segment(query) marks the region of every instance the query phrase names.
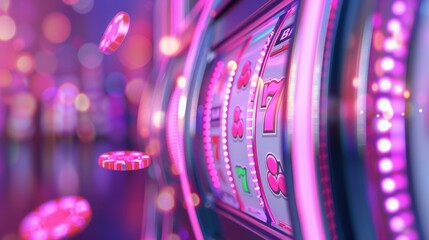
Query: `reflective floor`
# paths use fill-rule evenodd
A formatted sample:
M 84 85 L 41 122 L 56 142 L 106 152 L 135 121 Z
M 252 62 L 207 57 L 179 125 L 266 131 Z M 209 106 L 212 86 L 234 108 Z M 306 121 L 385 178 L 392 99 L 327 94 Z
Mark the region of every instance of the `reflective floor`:
M 93 217 L 86 229 L 73 239 L 137 239 L 141 237 L 144 190 L 145 183 L 144 178 L 147 171 L 118 172 L 110 171 L 100 168 L 97 164 L 97 158 L 99 154 L 113 150 L 129 149 L 133 147 L 122 142 L 116 143 L 106 140 L 98 140 L 92 143 L 82 143 L 69 138 L 57 139 L 41 138 L 37 141 L 19 142 L 2 139 L 0 143 L 0 240 L 19 239 L 19 225 L 24 216 L 41 204 L 52 199 L 67 195 L 79 195 L 87 199 L 92 207 Z

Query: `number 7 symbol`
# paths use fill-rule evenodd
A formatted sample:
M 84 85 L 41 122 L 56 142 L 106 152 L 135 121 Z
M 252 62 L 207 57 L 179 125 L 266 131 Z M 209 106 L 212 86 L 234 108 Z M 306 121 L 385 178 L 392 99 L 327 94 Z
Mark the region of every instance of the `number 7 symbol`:
M 242 167 L 237 165 L 236 167 L 236 171 L 239 178 L 241 178 L 242 185 L 243 189 L 244 192 L 249 193 L 251 193 L 250 192 L 247 180 L 247 172 L 246 168 Z
M 271 80 L 264 83 L 262 94 L 262 99 L 260 108 L 265 110 L 264 122 L 263 133 L 275 133 L 276 119 L 277 114 L 279 97 L 283 89 L 283 82 L 285 78 L 283 77 L 279 80 L 274 78 Z

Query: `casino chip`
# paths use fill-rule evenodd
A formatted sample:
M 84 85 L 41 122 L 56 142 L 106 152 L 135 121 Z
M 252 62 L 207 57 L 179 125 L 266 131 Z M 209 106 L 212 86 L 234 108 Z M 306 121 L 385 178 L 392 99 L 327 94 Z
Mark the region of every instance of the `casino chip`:
M 120 171 L 126 171 L 137 170 L 141 169 L 146 168 L 151 165 L 151 160 L 150 156 L 141 152 L 135 151 L 116 151 L 114 152 L 108 152 L 103 154 L 99 156 L 98 161 L 98 165 L 106 169 Z
M 124 40 L 128 32 L 130 24 L 130 17 L 127 13 L 123 12 L 118 12 L 115 16 L 110 22 L 101 39 L 99 46 L 100 51 L 107 55 L 111 54 L 117 50 Z
M 21 239 L 61 239 L 72 236 L 82 231 L 86 227 L 90 220 L 92 215 L 91 208 L 87 200 L 78 196 L 67 196 L 49 201 L 41 205 L 32 212 L 30 213 L 21 221 L 20 232 Z

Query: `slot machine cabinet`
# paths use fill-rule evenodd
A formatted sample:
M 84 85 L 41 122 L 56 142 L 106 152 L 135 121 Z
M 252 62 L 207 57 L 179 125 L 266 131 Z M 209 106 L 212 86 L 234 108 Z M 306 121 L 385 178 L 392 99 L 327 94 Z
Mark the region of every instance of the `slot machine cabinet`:
M 145 230 L 151 238 L 177 237 L 205 239 L 419 239 L 426 235 L 425 178 L 425 163 L 426 123 L 422 113 L 426 110 L 425 53 L 424 39 L 427 34 L 425 8 L 426 1 L 411 1 L 406 4 L 400 0 L 360 1 L 205 1 L 194 18 L 196 24 L 176 36 L 193 34 L 179 55 L 164 58 L 165 67 L 156 77 L 155 99 L 163 100 L 151 102 L 151 137 L 157 141 L 158 150 L 153 153 L 154 165 L 148 180 L 147 196 L 158 196 L 165 191 L 176 198 L 175 208 L 160 210 L 157 201 L 147 201 L 143 219 L 156 219 L 152 225 L 147 224 Z

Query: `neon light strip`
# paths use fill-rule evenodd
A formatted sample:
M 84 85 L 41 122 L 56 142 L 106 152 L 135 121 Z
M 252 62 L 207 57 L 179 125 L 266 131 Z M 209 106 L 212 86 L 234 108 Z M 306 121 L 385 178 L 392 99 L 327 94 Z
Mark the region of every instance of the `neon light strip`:
M 253 74 L 251 79 L 249 96 L 247 109 L 246 122 L 246 139 L 249 165 L 256 194 L 262 207 L 265 208 L 264 202 L 267 202 L 265 195 L 261 194 L 261 189 L 259 185 L 257 171 L 255 167 L 255 163 L 257 160 L 255 159 L 254 138 L 253 133 L 255 116 L 254 112 L 256 108 L 255 109 L 256 92 L 258 84 L 260 78 L 259 76 L 264 58 L 266 54 L 271 41 L 274 34 L 273 30 L 268 37 L 262 50 Z M 271 219 L 273 219 L 273 216 L 267 204 L 266 210 L 267 209 Z
M 319 66 L 316 66 L 316 54 L 318 51 L 319 38 L 322 22 L 323 12 L 328 4 L 323 0 L 320 1 L 302 2 L 303 13 L 295 42 L 297 46 L 293 56 L 297 62 L 292 62 L 291 79 L 292 81 L 291 86 L 295 92 L 292 102 L 288 99 L 289 108 L 293 108 L 292 123 L 292 139 L 291 143 L 292 157 L 292 166 L 294 181 L 293 180 L 298 214 L 300 221 L 303 239 L 325 239 L 324 225 L 322 215 L 319 196 L 316 166 L 314 153 L 315 145 L 313 119 L 314 119 L 312 102 L 313 78 L 315 72 Z
M 211 112 L 212 106 L 213 86 L 217 81 L 221 73 L 220 72 L 223 68 L 224 64 L 220 60 L 216 65 L 211 79 L 207 90 L 206 101 L 205 99 L 203 118 L 203 139 L 205 156 L 209 175 L 212 183 L 212 186 L 216 189 L 220 188 L 220 184 L 219 177 L 216 170 L 214 160 L 212 149 L 212 143 L 210 131 L 211 126 L 210 121 L 211 123 Z
M 373 101 L 367 101 L 367 107 L 373 111 L 368 111 L 366 131 L 367 131 L 367 143 L 372 146 L 367 149 L 367 160 L 370 166 L 375 167 L 374 171 L 378 197 L 381 205 L 379 212 L 383 216 L 387 216 L 388 220 L 377 223 L 384 225 L 384 229 L 391 233 L 386 237 L 394 239 L 418 239 L 419 237 L 414 223 L 415 219 L 408 183 L 406 153 L 405 120 L 406 91 L 405 87 L 406 75 L 404 68 L 407 62 L 409 35 L 412 29 L 418 1 L 414 0 L 407 1 L 406 5 L 402 0 L 387 0 L 378 2 L 377 12 L 373 17 L 373 33 L 368 86 L 367 92 L 374 96 Z M 398 11 L 398 5 L 402 6 L 403 11 Z M 379 36 L 382 36 L 381 42 Z
M 181 166 L 177 157 L 180 150 L 180 146 L 179 142 L 180 139 L 177 125 L 178 121 L 178 115 L 179 103 L 182 90 L 180 87 L 176 86 L 170 99 L 167 115 L 166 124 L 166 133 L 167 147 L 170 157 L 173 161 L 174 166 L 177 170 L 179 174 L 182 172 Z
M 207 0 L 202 12 L 200 18 L 197 23 L 192 41 L 190 45 L 184 68 L 184 72 L 183 76 L 189 80 L 191 79 L 193 70 L 200 45 L 202 41 L 202 37 L 208 25 L 213 4 L 213 0 Z M 183 170 L 180 175 L 180 180 L 181 186 L 185 201 L 186 209 L 193 231 L 194 235 L 197 240 L 204 239 L 199 221 L 195 209 L 191 193 L 189 180 L 187 174 L 184 158 L 185 155 L 183 147 L 180 155 L 182 159 L 181 163 Z M 185 97 L 188 91 L 184 88 Z M 183 142 L 184 138 L 179 141 Z M 181 129 L 183 132 L 183 124 Z M 190 84 L 186 85 L 189 86 Z
M 233 194 L 237 196 L 238 199 L 240 199 L 238 195 L 232 173 L 228 149 L 228 136 L 227 127 L 228 109 L 231 92 L 232 84 L 236 71 L 237 63 L 233 61 L 229 61 L 226 66 L 229 71 L 229 77 L 225 94 L 224 99 L 222 111 L 221 122 L 221 129 L 222 149 L 224 158 L 225 166 L 230 184 Z

